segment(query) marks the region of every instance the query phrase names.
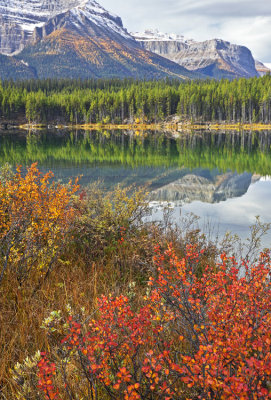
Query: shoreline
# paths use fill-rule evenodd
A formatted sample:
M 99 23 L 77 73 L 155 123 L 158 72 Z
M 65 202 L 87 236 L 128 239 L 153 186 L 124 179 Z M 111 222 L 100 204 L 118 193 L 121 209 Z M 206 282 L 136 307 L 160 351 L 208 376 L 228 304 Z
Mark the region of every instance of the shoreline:
M 124 130 L 145 131 L 149 130 L 154 131 L 158 130 L 179 131 L 191 131 L 210 130 L 208 131 L 231 130 L 239 131 L 244 130 L 253 130 L 257 131 L 266 130 L 271 130 L 271 124 L 249 124 L 217 123 L 205 123 L 207 124 L 197 123 L 193 124 L 189 123 L 168 123 L 146 124 L 139 123 L 127 124 L 104 124 L 100 123 L 90 124 L 17 124 L 8 124 L 8 122 L 3 130 L 7 130 L 9 131 L 15 129 L 27 130 L 58 129 L 67 129 L 90 130 Z

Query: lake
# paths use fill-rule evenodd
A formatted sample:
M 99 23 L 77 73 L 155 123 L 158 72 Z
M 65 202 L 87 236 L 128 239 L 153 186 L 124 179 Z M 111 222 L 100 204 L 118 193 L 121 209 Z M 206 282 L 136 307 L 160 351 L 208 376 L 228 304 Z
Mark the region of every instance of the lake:
M 229 131 L 180 133 L 174 132 L 148 132 L 116 131 L 112 132 L 56 130 L 29 132 L 13 130 L 0 132 L 0 166 L 7 162 L 14 166 L 18 164 L 25 166 L 37 161 L 40 169 L 44 171 L 52 170 L 56 178 L 65 181 L 81 175 L 80 184 L 85 185 L 101 180 L 107 190 L 111 190 L 117 185 L 129 186 L 133 184 L 146 187 L 151 194 L 152 219 L 161 219 L 163 207 L 168 205 L 172 211 L 172 218 L 178 223 L 179 217 L 191 212 L 199 216 L 201 228 L 211 223 L 222 236 L 227 230 L 238 234 L 243 239 L 248 236 L 249 228 L 255 221 L 255 216 L 260 216 L 263 222 L 271 222 L 270 202 L 271 198 L 271 131 L 251 132 L 233 132 Z M 264 238 L 264 245 L 271 248 L 271 234 Z

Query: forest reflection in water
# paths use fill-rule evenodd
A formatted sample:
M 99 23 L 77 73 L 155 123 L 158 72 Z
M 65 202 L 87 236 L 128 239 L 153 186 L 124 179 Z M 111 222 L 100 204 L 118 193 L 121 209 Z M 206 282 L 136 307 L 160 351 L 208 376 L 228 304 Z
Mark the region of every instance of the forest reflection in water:
M 117 131 L 110 132 L 57 130 L 32 132 L 9 131 L 0 133 L 0 166 L 7 162 L 13 165 L 19 164 L 25 166 L 37 161 L 40 169 L 53 171 L 57 179 L 67 180 L 73 177 L 82 176 L 80 181 L 83 186 L 101 179 L 109 191 L 118 184 L 125 186 L 133 184 L 146 187 L 150 191 L 153 208 L 153 217 L 159 219 L 161 214 L 161 205 L 166 203 L 173 207 L 173 218 L 177 218 L 180 213 L 192 212 L 200 216 L 203 220 L 207 218 L 219 225 L 222 231 L 231 230 L 243 236 L 247 234 L 249 226 L 258 214 L 264 222 L 271 222 L 269 207 L 271 196 L 271 182 L 268 177 L 271 173 L 271 131 L 251 132 L 210 132 L 190 132 L 186 133 L 168 132 L 147 132 Z

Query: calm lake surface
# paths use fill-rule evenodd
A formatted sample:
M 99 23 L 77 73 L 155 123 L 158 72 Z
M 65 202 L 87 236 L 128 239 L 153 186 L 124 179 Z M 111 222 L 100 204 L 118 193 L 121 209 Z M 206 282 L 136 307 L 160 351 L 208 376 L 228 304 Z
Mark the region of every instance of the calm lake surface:
M 81 176 L 81 185 L 86 185 L 99 180 L 103 181 L 106 188 L 111 191 L 118 183 L 126 187 L 132 184 L 139 186 L 145 185 L 151 193 L 152 219 L 161 219 L 163 207 L 168 204 L 172 210 L 172 217 L 177 223 L 180 217 L 192 212 L 200 217 L 200 223 L 202 227 L 211 223 L 219 235 L 223 235 L 227 230 L 236 233 L 244 239 L 249 235 L 249 226 L 255 222 L 255 217 L 260 215 L 262 222 L 271 222 L 271 131 L 255 132 L 214 132 L 180 133 L 146 132 L 142 133 L 129 131 L 100 132 L 94 131 L 49 131 L 27 132 L 11 130 L 0 132 L 0 166 L 7 162 L 14 166 L 18 164 L 25 166 L 37 161 L 40 169 L 44 171 L 53 170 L 56 178 L 66 181 L 73 177 Z M 271 233 L 264 238 L 264 246 L 271 247 Z

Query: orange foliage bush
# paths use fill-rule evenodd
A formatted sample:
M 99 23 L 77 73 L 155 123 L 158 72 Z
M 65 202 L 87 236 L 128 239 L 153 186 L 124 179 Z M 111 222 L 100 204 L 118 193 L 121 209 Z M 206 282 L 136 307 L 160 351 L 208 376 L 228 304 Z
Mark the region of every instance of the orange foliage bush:
M 170 246 L 164 253 L 157 246 L 154 261 L 155 268 L 149 283 L 149 290 L 141 307 L 135 309 L 133 302 L 124 296 L 115 297 L 109 296 L 100 299 L 96 316 L 86 319 L 71 315 L 66 325 L 67 335 L 50 354 L 50 358 L 55 358 L 53 366 L 55 392 L 48 392 L 53 389 L 51 376 L 49 378 L 49 388 L 45 398 L 52 399 L 59 395 L 63 399 L 145 399 L 187 399 L 264 400 L 271 398 L 270 385 L 271 365 L 270 332 L 271 324 L 270 259 L 268 254 L 263 254 L 255 265 L 248 267 L 244 262 L 240 269 L 234 259 L 221 254 L 221 262 L 213 266 L 204 265 L 204 250 L 200 251 L 193 244 L 186 248 L 185 256 L 179 258 Z M 46 394 L 46 378 L 42 383 L 42 391 Z M 39 377 L 43 366 L 39 365 Z
M 33 164 L 27 171 L 24 177 L 20 167 L 17 168 L 17 173 L 9 179 L 0 183 L 0 244 L 1 258 L 0 265 L 2 269 L 0 273 L 0 285 L 6 273 L 10 271 L 16 275 L 19 285 L 26 281 L 30 273 L 38 278 L 46 276 L 50 271 L 59 254 L 67 228 L 74 215 L 74 211 L 70 203 L 73 195 L 78 189 L 78 185 L 69 185 L 69 187 L 52 182 L 53 173 L 43 174 L 37 170 L 37 164 Z

